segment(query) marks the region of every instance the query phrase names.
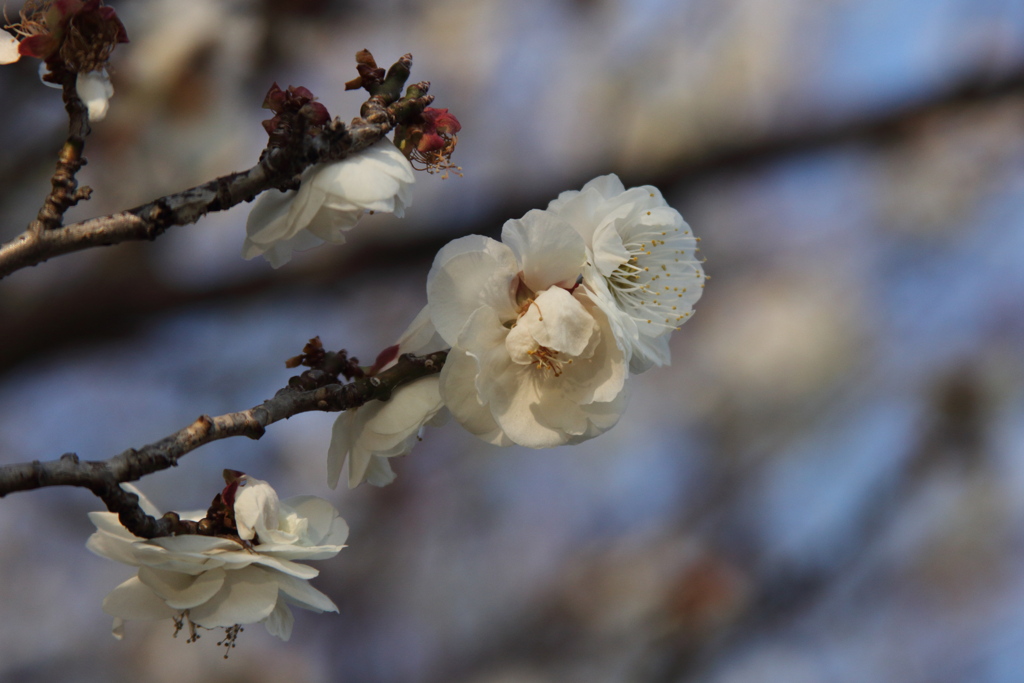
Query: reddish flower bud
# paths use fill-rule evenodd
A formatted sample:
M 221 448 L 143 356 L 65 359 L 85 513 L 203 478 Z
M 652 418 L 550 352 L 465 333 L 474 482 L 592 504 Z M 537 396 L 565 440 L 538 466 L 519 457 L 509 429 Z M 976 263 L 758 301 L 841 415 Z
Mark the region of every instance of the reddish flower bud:
M 59 49 L 60 42 L 58 38 L 49 32 L 24 37 L 19 44 L 19 52 L 22 56 L 46 59 L 53 54 Z
M 454 115 L 450 114 L 447 108 L 441 109 L 426 107 L 423 112 L 423 117 L 426 121 L 428 126 L 438 133 L 451 136 L 455 135 L 461 131 L 461 125 Z
M 461 129 L 461 125 L 455 116 L 446 109 L 426 107 L 418 119 L 396 127 L 395 142 L 401 151 L 412 161 L 422 163 L 429 173 L 443 172 L 442 179 L 446 179 L 450 171 L 461 176 L 461 169 L 450 161 L 457 142 L 457 134 Z
M 226 485 L 219 496 L 228 509 L 233 507 L 239 485 L 245 473 L 240 471 L 229 469 L 223 469 L 223 475 Z
M 375 375 L 381 371 L 386 365 L 397 359 L 399 352 L 399 345 L 395 344 L 386 348 L 379 353 L 373 365 L 366 371 L 366 375 L 371 376 Z
M 286 90 L 282 90 L 275 81 L 268 92 L 261 107 L 274 111 L 275 116 L 261 123 L 270 137 L 270 146 L 284 146 L 296 130 L 314 134 L 330 121 L 330 116 L 325 106 L 315 101 L 315 97 L 309 89 L 301 86 L 291 86 Z
M 127 31 L 113 8 L 101 5 L 100 0 L 55 0 L 48 4 L 30 0 L 21 11 L 21 22 L 11 27 L 22 37 L 19 47 L 19 54 L 45 60 L 53 72 L 65 69 L 74 73 L 97 71 L 104 68 L 116 44 L 128 42 Z
M 331 118 L 328 111 L 324 105 L 318 102 L 310 102 L 299 111 L 311 125 L 321 127 L 329 122 Z

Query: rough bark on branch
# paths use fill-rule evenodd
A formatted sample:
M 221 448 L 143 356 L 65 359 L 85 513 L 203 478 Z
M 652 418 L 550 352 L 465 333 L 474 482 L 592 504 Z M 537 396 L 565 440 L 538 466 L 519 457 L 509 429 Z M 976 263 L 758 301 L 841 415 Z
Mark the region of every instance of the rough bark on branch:
M 14 464 L 0 467 L 0 497 L 15 492 L 54 486 L 75 486 L 87 488 L 100 497 L 111 511 L 118 513 L 122 523 L 135 535 L 146 538 L 180 533 L 185 530 L 174 514 L 168 515 L 158 520 L 145 514 L 138 505 L 138 498 L 120 488 L 121 483 L 137 480 L 146 475 L 175 466 L 181 457 L 205 444 L 221 439 L 238 436 L 260 439 L 268 425 L 301 413 L 314 411 L 333 412 L 355 408 L 373 400 L 388 400 L 395 389 L 405 383 L 441 371 L 448 352 L 442 351 L 421 357 L 403 355 L 396 365 L 372 377 L 365 377 L 346 384 L 337 383 L 336 375 L 317 369 L 309 370 L 291 381 L 272 398 L 248 410 L 213 417 L 202 415 L 186 427 L 160 440 L 138 449 L 129 449 L 105 461 L 83 461 L 71 452 L 56 460 Z

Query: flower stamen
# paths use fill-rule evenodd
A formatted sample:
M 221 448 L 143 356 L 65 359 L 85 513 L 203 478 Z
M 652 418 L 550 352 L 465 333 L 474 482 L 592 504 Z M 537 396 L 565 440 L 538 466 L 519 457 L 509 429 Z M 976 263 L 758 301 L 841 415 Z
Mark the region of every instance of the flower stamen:
M 572 364 L 573 359 L 564 360 L 557 357 L 559 352 L 551 349 L 540 344 L 536 350 L 527 351 L 527 354 L 533 358 L 534 362 L 534 367 L 540 370 L 550 371 L 556 377 L 561 376 L 564 371 L 562 366 Z
M 689 232 L 681 233 L 678 228 L 664 231 L 662 225 L 638 225 L 639 230 L 624 240 L 624 246 L 629 254 L 628 258 L 606 277 L 611 294 L 620 307 L 638 323 L 658 328 L 673 329 L 686 317 L 678 314 L 678 304 L 685 304 L 692 296 L 687 297 L 685 288 L 680 290 L 660 285 L 659 279 L 684 274 L 686 266 L 692 266 L 691 259 L 684 258 L 680 264 L 680 256 L 685 256 L 688 248 L 692 251 L 696 239 Z M 672 300 L 668 300 L 669 291 L 673 294 Z

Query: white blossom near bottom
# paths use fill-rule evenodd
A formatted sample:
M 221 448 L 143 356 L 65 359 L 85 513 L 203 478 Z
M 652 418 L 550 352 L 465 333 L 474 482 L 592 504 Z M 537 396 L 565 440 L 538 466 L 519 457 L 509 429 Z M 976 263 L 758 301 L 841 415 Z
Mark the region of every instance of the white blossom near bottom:
M 403 217 L 405 208 L 411 204 L 414 175 L 412 165 L 390 140 L 383 139 L 362 152 L 337 162 L 323 163 L 309 167 L 302 175 L 299 189 L 284 192 L 274 189 L 266 191 L 255 200 L 247 221 L 247 235 L 242 252 L 243 258 L 250 259 L 262 255 L 276 269 L 290 260 L 293 252 L 308 249 L 324 243 L 341 244 L 345 242 L 344 233 L 354 227 L 366 212 L 384 212 Z
M 604 313 L 581 284 L 588 257 L 583 239 L 567 222 L 543 211 L 530 211 L 523 219 L 505 222 L 501 243 L 475 234 L 455 240 L 439 251 L 428 277 L 428 310 L 439 335 L 452 346 L 440 378 L 440 394 L 450 412 L 467 430 L 496 445 L 518 444 L 534 448 L 545 448 L 587 440 L 614 426 L 626 404 L 627 362 Z
M 190 534 L 146 539 L 136 537 L 121 525 L 114 512 L 90 512 L 90 518 L 98 530 L 88 539 L 87 548 L 100 556 L 139 568 L 137 575 L 115 588 L 103 601 L 103 610 L 115 618 L 113 634 L 121 639 L 125 620 L 174 619 L 179 625 L 186 621 L 193 627 L 235 629 L 241 625 L 262 622 L 270 633 L 288 641 L 294 621 L 289 604 L 316 612 L 338 611 L 333 601 L 307 583 L 320 572 L 295 560 L 319 560 L 334 557 L 343 547 L 349 528 L 330 503 L 314 496 L 300 496 L 281 501 L 268 483 L 244 475 L 233 503 L 239 538 Z M 140 503 L 145 513 L 158 517 L 161 513 L 140 494 Z M 181 519 L 200 520 L 206 512 L 182 513 Z
M 388 401 L 374 401 L 341 413 L 334 423 L 328 454 L 328 484 L 332 489 L 337 486 L 343 466 L 348 462 L 348 487 L 354 488 L 364 481 L 376 486 L 384 486 L 394 481 L 395 475 L 388 461 L 392 457 L 408 455 L 418 441 L 424 426 L 441 427 L 449 418 L 449 413 L 444 407 L 439 390 L 439 376 L 431 375 L 398 387 Z M 447 346 L 437 334 L 429 319 L 427 309 L 423 309 L 392 349 L 392 358 L 377 370 L 382 371 L 394 365 L 400 355 L 405 353 L 426 354 L 441 350 Z

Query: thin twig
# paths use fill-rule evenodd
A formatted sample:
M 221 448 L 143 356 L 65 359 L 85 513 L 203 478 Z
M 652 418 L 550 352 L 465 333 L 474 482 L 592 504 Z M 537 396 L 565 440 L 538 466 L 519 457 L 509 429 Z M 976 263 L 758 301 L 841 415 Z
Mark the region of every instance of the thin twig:
M 373 400 L 388 400 L 395 389 L 405 383 L 441 371 L 448 352 L 442 351 L 422 357 L 403 355 L 395 366 L 375 376 L 363 378 L 346 384 L 339 384 L 331 374 L 318 369 L 310 370 L 295 378 L 272 398 L 248 410 L 212 417 L 203 414 L 188 426 L 160 440 L 138 449 L 129 449 L 105 461 L 83 461 L 71 452 L 56 460 L 14 464 L 0 467 L 0 498 L 14 492 L 54 486 L 75 486 L 87 488 L 103 500 L 110 510 L 118 513 L 122 523 L 137 536 L 148 538 L 182 532 L 174 514 L 158 520 L 142 512 L 136 497 L 120 488 L 120 483 L 137 480 L 146 475 L 175 466 L 181 457 L 205 444 L 221 439 L 238 436 L 260 439 L 268 425 L 301 413 L 314 411 L 333 412 L 355 408 Z

